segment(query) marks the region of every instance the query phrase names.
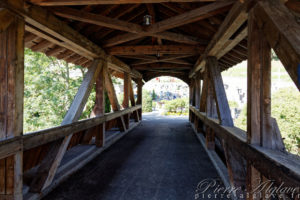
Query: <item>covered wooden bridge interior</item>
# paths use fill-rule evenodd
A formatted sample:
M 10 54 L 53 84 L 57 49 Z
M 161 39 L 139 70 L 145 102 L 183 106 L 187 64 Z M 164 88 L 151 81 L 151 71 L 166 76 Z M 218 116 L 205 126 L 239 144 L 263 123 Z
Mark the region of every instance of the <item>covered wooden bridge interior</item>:
M 251 191 L 260 180 L 274 180 L 277 185 L 283 183 L 289 187 L 300 187 L 300 164 L 299 157 L 286 153 L 276 121 L 271 115 L 271 48 L 275 51 L 296 86 L 300 90 L 300 2 L 296 0 L 133 0 L 0 0 L 0 167 L 0 199 L 39 199 L 51 190 L 60 182 L 59 178 L 71 174 L 139 124 L 142 119 L 142 87 L 144 82 L 156 77 L 164 75 L 178 77 L 190 86 L 190 108 L 189 119 L 197 135 L 206 146 L 207 151 L 217 168 L 220 162 L 224 168 L 220 175 L 233 186 Z M 23 135 L 24 51 L 25 47 L 89 69 L 63 121 L 60 126 Z M 247 132 L 243 131 L 234 126 L 224 88 L 221 72 L 241 62 L 248 59 L 248 93 Z M 92 143 L 93 148 L 84 154 L 85 161 L 77 162 L 62 166 L 61 161 L 67 153 L 79 145 Z M 96 89 L 96 100 L 92 118 L 78 121 L 94 84 Z M 115 76 L 124 79 L 124 100 L 121 107 L 117 99 L 111 76 Z M 104 89 L 108 92 L 113 111 L 105 115 L 103 104 Z M 116 127 L 119 131 L 118 137 L 110 137 L 109 133 Z M 137 84 L 137 99 L 135 101 L 132 80 Z M 250 195 L 248 199 L 257 199 Z

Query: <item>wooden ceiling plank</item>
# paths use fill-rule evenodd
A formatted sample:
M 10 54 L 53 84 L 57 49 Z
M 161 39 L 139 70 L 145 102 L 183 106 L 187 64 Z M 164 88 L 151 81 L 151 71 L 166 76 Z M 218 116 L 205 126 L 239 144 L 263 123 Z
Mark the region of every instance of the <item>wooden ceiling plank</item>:
M 151 32 L 160 32 L 174 28 L 181 26 L 201 20 L 208 18 L 221 12 L 225 12 L 223 8 L 229 6 L 235 2 L 233 1 L 217 1 L 219 2 L 212 3 L 201 7 L 170 18 L 159 22 L 150 27 L 149 30 Z
M 62 51 L 63 51 L 64 48 L 59 46 L 56 46 L 46 52 L 44 53 L 48 56 L 54 56 L 58 54 Z
M 110 4 L 129 4 L 144 3 L 148 4 L 149 3 L 155 3 L 172 2 L 176 2 L 180 3 L 185 2 L 207 2 L 218 1 L 216 0 L 41 0 L 31 0 L 31 2 L 37 5 L 46 6 L 65 6 L 84 5 L 91 5 Z
M 166 62 L 182 58 L 184 58 L 189 57 L 194 55 L 171 55 L 169 56 L 163 56 L 159 58 L 155 57 L 156 56 L 152 56 L 151 55 L 150 60 L 147 56 L 146 59 L 139 60 L 134 62 L 130 64 L 131 66 L 145 64 L 155 63 L 162 62 Z M 141 59 L 141 57 L 138 58 Z M 190 64 L 189 62 L 188 64 Z
M 50 46 L 52 43 L 50 43 L 50 42 L 46 40 L 42 40 L 41 42 L 31 47 L 31 50 L 34 51 L 42 51 Z
M 201 54 L 204 49 L 205 48 L 197 46 L 179 45 L 140 45 L 138 46 L 119 46 L 108 48 L 107 47 L 107 52 L 111 55 L 148 55 L 167 54 Z

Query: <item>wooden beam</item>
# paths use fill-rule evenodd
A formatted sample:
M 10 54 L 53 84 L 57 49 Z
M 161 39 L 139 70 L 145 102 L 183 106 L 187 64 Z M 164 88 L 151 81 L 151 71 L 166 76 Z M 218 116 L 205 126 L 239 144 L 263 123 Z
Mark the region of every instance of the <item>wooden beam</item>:
M 105 72 L 104 71 L 105 79 L 105 86 L 111 105 L 114 112 L 115 112 L 120 110 L 120 106 L 117 98 L 113 83 L 110 75 L 106 67 L 104 68 Z M 122 116 L 117 119 L 119 128 L 120 128 L 120 131 L 125 131 L 126 129 L 126 127 L 123 116 Z
M 134 92 L 131 79 L 130 78 L 129 87 L 129 94 L 131 105 L 131 106 L 135 106 L 136 104 L 134 96 Z M 133 112 L 133 116 L 136 122 L 140 121 L 139 120 L 139 116 L 138 111 L 134 111 L 136 112 Z
M 105 47 L 108 47 L 125 42 L 125 41 L 129 41 L 133 38 L 137 39 L 141 37 L 150 36 L 156 37 L 164 39 L 193 45 L 200 44 L 206 44 L 206 42 L 198 38 L 192 36 L 169 32 L 162 32 L 160 33 L 151 31 L 144 31 L 144 28 L 140 25 L 104 16 L 83 11 L 77 10 L 78 9 L 56 7 L 56 8 L 52 9 L 55 14 L 62 17 L 83 22 L 93 24 L 100 26 L 127 32 L 131 33 L 131 35 L 126 34 L 126 39 L 122 40 L 118 39 L 115 43 L 115 39 L 110 40 L 105 43 Z
M 278 0 L 271 1 L 267 0 L 268 1 L 260 2 L 255 6 L 254 11 L 258 21 L 260 27 L 263 27 L 263 32 L 266 36 L 266 38 L 273 49 L 283 64 L 286 70 L 297 87 L 300 91 L 300 40 L 299 36 L 300 32 L 300 27 L 299 23 L 294 15 Z
M 190 110 L 199 117 L 202 122 L 213 129 L 217 137 L 222 139 L 226 141 L 230 147 L 233 147 L 235 151 L 237 151 L 244 157 L 251 161 L 251 165 L 252 164 L 265 176 L 271 180 L 273 180 L 279 185 L 284 183 L 284 187 L 298 187 L 300 184 L 300 163 L 299 159 L 292 155 L 278 151 L 269 149 L 255 145 L 248 144 L 247 139 L 246 132 L 238 128 L 234 127 L 228 127 L 220 125 L 218 120 L 211 118 L 206 117 L 204 113 L 200 112 L 194 107 L 190 105 Z
M 149 29 L 150 32 L 160 32 L 174 28 L 198 21 L 205 19 L 212 16 L 213 15 L 219 14 L 223 11 L 224 13 L 224 7 L 229 6 L 235 2 L 233 1 L 220 1 L 218 2 L 212 3 L 193 10 L 184 13 L 167 19 L 159 22 L 152 25 Z M 228 8 L 225 9 L 226 11 Z
M 219 59 L 218 55 L 221 51 L 224 56 L 227 52 L 231 50 L 231 46 L 233 48 L 241 39 L 241 37 L 236 37 L 234 41 L 230 41 L 234 44 L 227 48 L 226 45 L 225 45 L 241 26 L 246 22 L 248 14 L 247 13 L 247 9 L 251 3 L 251 0 L 246 0 L 246 1 L 242 3 L 242 2 L 238 1 L 234 4 L 230 11 L 227 15 L 225 19 L 209 44 L 206 48 L 204 53 L 199 57 L 194 67 L 190 72 L 189 77 L 191 77 L 195 75 L 195 73 L 201 69 L 203 70 L 205 66 L 205 63 L 206 57 L 210 56 L 214 56 L 218 58 Z M 242 35 L 246 33 L 245 32 L 241 31 Z M 223 48 L 226 47 L 225 49 Z
M 192 46 L 184 45 L 161 45 L 163 46 L 155 45 L 145 45 L 143 46 L 119 46 L 115 47 L 107 48 L 107 52 L 111 55 L 147 55 L 168 54 L 198 54 L 202 53 L 203 49 L 203 47 Z
M 109 28 L 132 33 L 141 33 L 143 30 L 142 26 L 132 23 L 121 20 L 108 17 L 83 11 L 76 9 L 65 7 L 57 7 L 51 10 L 58 16 L 70 19 L 79 21 Z
M 130 73 L 134 77 L 141 78 L 141 74 L 137 73 L 131 73 L 130 67 L 116 58 L 106 55 L 103 49 L 102 49 L 73 29 L 64 22 L 60 20 L 52 14 L 47 10 L 41 7 L 37 6 L 31 6 L 25 10 L 23 7 L 19 7 L 14 4 L 10 1 L 0 0 L 0 6 L 8 9 L 13 12 L 23 17 L 30 26 L 26 25 L 26 30 L 34 31 L 34 34 L 47 40 L 53 43 L 66 48 L 78 54 L 91 60 L 101 58 L 109 63 L 108 67 L 114 69 L 123 71 Z
M 43 130 L 38 131 L 24 135 L 22 138 L 24 146 L 24 150 L 28 150 L 60 139 L 77 132 L 86 130 L 93 127 L 98 126 L 106 122 L 120 117 L 127 114 L 131 113 L 137 109 L 141 109 L 141 105 L 137 105 L 137 106 L 126 109 L 112 113 L 108 113 L 103 116 L 100 116 L 88 119 L 77 121 L 70 124 L 68 124 Z M 2 156 L 2 151 L 0 156 L 1 158 Z M 6 147 L 8 147 L 7 144 Z
M 200 107 L 200 98 L 201 94 L 200 96 L 201 92 L 201 80 L 199 79 L 195 79 L 195 107 L 199 109 Z
M 271 113 L 271 48 L 266 39 L 262 29 L 258 26 L 255 14 L 254 9 L 249 12 L 248 27 L 249 31 L 248 42 L 248 71 L 247 77 L 248 81 L 247 85 L 248 89 L 247 100 L 247 142 L 250 144 L 261 146 L 268 148 L 272 148 L 273 138 L 273 131 Z M 254 190 L 263 180 L 262 175 L 248 160 L 247 167 L 247 190 Z M 262 195 L 262 191 L 255 191 L 258 192 L 250 195 Z
M 184 70 L 191 69 L 191 66 L 189 65 L 176 64 L 166 63 L 155 63 L 153 64 L 147 64 L 137 65 L 131 66 L 134 68 L 132 69 L 141 70 L 146 70 L 163 69 L 167 69 L 172 70 L 170 69 L 179 70 Z
M 217 58 L 215 57 L 208 57 L 206 61 L 208 73 L 210 73 L 211 83 L 213 88 L 215 100 L 217 105 L 218 116 L 220 121 L 221 125 L 230 126 L 234 126 L 232 117 L 225 90 L 221 74 L 220 66 L 218 64 Z
M 104 69 L 103 66 L 96 80 L 96 88 L 95 86 L 96 95 L 95 104 L 92 112 L 91 117 L 95 117 L 104 116 L 105 112 L 105 82 L 104 77 L 105 79 L 104 73 Z M 103 147 L 105 144 L 105 122 L 103 123 L 98 125 L 89 130 L 92 133 L 86 133 L 88 139 L 87 140 L 89 143 L 92 135 L 95 136 L 95 143 L 97 147 Z M 91 136 L 90 135 L 88 134 L 91 134 Z
M 48 187 L 51 183 L 56 173 L 56 171 L 65 153 L 71 139 L 73 135 L 68 135 L 68 136 L 51 144 L 51 146 L 47 154 L 41 163 L 37 171 L 37 173 L 32 182 L 30 188 L 30 192 L 39 192 Z M 61 124 L 62 125 L 69 124 L 79 119 L 90 94 L 91 90 L 100 71 L 102 66 L 101 60 L 95 60 L 86 75 L 68 111 Z
M 207 71 L 210 75 L 210 84 L 212 85 L 214 96 L 216 103 L 217 107 L 217 111 L 220 124 L 225 126 L 232 127 L 234 126 L 233 120 L 231 114 L 230 108 L 228 102 L 223 82 L 221 74 L 221 70 L 216 57 L 208 57 L 206 61 L 207 67 Z M 224 149 L 228 172 L 230 179 L 231 185 L 237 188 L 239 187 L 244 188 L 246 187 L 246 172 L 245 159 L 229 145 L 228 146 L 227 141 L 223 140 L 222 145 Z M 214 136 L 213 129 L 212 131 L 210 127 L 208 130 L 209 140 L 211 143 L 211 137 Z M 243 193 L 243 191 L 236 191 L 240 193 Z M 239 196 L 241 194 L 235 194 Z M 213 141 L 214 143 L 214 138 Z
M 227 11 L 228 9 L 227 7 L 231 5 L 234 1 L 220 1 L 215 3 L 210 4 L 179 15 L 156 23 L 150 26 L 147 30 L 143 32 L 138 35 L 133 33 L 129 33 L 122 35 L 120 35 L 107 41 L 105 44 L 106 48 L 112 46 L 126 42 L 137 39 L 141 37 L 150 36 L 158 37 L 163 39 L 172 40 L 177 42 L 181 42 L 189 44 L 202 44 L 207 42 L 191 36 L 186 36 L 181 34 L 169 32 L 163 32 L 163 31 L 194 22 L 205 19 L 217 14 Z
M 171 55 L 170 56 L 166 56 L 158 57 L 159 58 L 155 57 L 157 56 L 145 57 L 145 60 L 142 60 L 134 62 L 130 64 L 131 66 L 140 65 L 155 63 L 164 62 L 168 62 L 176 64 L 190 65 L 191 63 L 185 61 L 180 59 L 180 58 L 184 58 L 192 56 L 190 55 Z
M 174 2 L 182 3 L 189 2 L 206 2 L 217 1 L 215 0 L 30 0 L 32 3 L 43 6 L 56 6 L 75 5 L 90 5 L 109 4 L 127 4 L 146 3 L 144 4 L 153 3 Z
M 25 24 L 23 19 L 16 16 L 12 13 L 4 9 L 0 11 L 0 39 L 1 43 L 0 48 L 0 140 L 5 140 L 9 138 L 13 138 L 15 139 L 23 135 L 23 106 L 24 84 L 24 31 Z M 22 144 L 16 144 L 19 146 L 14 148 L 15 152 L 7 152 L 7 157 L 3 159 L 0 159 L 0 198 L 22 200 L 23 194 L 22 195 L 23 183 L 23 159 Z M 22 8 L 24 2 L 22 0 L 14 1 L 14 3 Z
M 130 74 L 124 73 L 124 92 L 123 105 L 122 103 L 123 108 L 128 108 L 129 106 L 130 90 L 131 79 L 129 75 Z M 129 114 L 127 115 L 125 115 L 124 118 L 125 124 L 127 129 L 129 128 L 129 124 L 130 116 Z

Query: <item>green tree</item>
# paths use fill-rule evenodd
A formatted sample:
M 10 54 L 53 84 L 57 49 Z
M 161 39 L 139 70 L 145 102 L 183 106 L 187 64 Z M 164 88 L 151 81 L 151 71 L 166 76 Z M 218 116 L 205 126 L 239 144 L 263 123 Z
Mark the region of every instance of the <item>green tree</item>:
M 154 90 L 152 92 L 152 100 L 154 100 L 158 97 L 157 96 Z
M 24 76 L 25 80 L 24 97 L 24 132 L 34 131 L 59 125 L 62 121 L 73 100 L 82 81 L 86 70 L 80 69 L 81 67 L 66 63 L 66 62 L 58 60 L 52 57 L 48 57 L 42 53 L 37 53 L 25 48 L 25 63 Z M 95 96 L 95 92 L 93 91 L 87 103 L 84 111 L 81 117 L 84 118 L 89 115 L 93 106 Z
M 272 96 L 272 107 L 271 109 L 272 117 L 276 118 L 279 127 L 287 150 L 292 153 L 300 155 L 300 99 L 300 95 L 297 89 L 291 88 L 283 88 L 275 92 Z M 246 119 L 247 113 L 247 106 L 245 105 L 239 117 L 235 122 L 236 126 L 246 131 L 247 117 Z
M 152 97 L 150 92 L 145 90 L 143 90 L 142 104 L 142 108 L 143 112 L 152 112 Z

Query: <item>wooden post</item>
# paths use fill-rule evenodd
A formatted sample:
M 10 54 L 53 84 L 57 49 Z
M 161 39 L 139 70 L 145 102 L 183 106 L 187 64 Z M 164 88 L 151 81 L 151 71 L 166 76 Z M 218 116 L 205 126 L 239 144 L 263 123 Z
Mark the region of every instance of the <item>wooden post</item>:
M 210 74 L 208 70 L 207 69 L 205 73 L 206 91 L 206 110 L 205 108 L 206 116 L 208 117 L 215 118 L 219 117 L 217 115 L 217 111 L 216 104 L 215 100 L 213 87 Z
M 136 104 L 134 96 L 133 86 L 132 85 L 131 79 L 130 77 L 129 84 L 129 91 L 131 106 L 135 106 Z M 133 117 L 137 123 L 139 120 L 139 113 L 137 110 L 133 112 Z
M 195 106 L 195 80 L 193 79 L 191 80 L 190 89 L 190 105 Z M 193 112 L 190 112 L 190 120 L 193 124 L 194 122 L 195 116 Z
M 221 125 L 232 127 L 234 126 L 225 90 L 221 74 L 220 66 L 218 64 L 217 58 L 213 57 L 208 57 L 206 61 L 209 78 L 210 78 L 209 87 L 211 87 L 216 104 L 218 116 Z M 241 194 L 245 195 L 244 189 L 246 188 L 246 165 L 245 167 L 246 160 L 236 150 L 231 147 L 227 145 L 226 141 L 223 140 L 222 142 L 225 154 L 226 161 L 229 175 L 231 184 L 233 186 L 236 188 L 241 188 L 241 190 L 238 190 L 236 195 L 241 195 Z M 209 141 L 213 140 L 214 143 L 214 134 L 209 128 L 207 132 L 207 137 Z M 210 92 L 212 91 L 208 91 L 209 95 L 211 95 Z M 211 146 L 213 144 L 207 143 Z M 210 113 L 211 115 L 214 113 Z M 210 146 L 207 147 L 211 148 Z
M 142 91 L 143 83 L 142 79 L 138 79 L 137 86 L 137 100 L 136 104 L 139 105 L 143 104 L 142 103 Z M 138 110 L 139 118 L 141 121 L 142 119 L 142 108 Z
M 249 12 L 248 27 L 248 73 L 247 77 L 248 81 L 247 110 L 247 139 L 249 144 L 252 144 L 272 148 L 272 130 L 271 107 L 271 49 L 262 31 L 258 26 L 254 13 L 254 9 Z M 260 184 L 262 176 L 248 161 L 247 172 L 247 190 L 251 191 Z M 256 199 L 253 195 L 249 199 Z
M 194 80 L 195 86 L 195 106 L 198 110 L 200 107 L 200 94 L 201 90 L 200 86 L 201 82 L 200 84 L 200 79 L 198 77 Z M 195 114 L 194 119 L 194 125 L 197 132 L 199 129 L 199 120 L 197 116 Z
M 129 107 L 129 103 L 130 89 L 131 79 L 129 74 L 128 73 L 124 73 L 124 95 L 123 104 L 123 108 L 127 108 Z M 130 114 L 128 114 L 124 116 L 124 119 L 127 130 L 129 127 L 129 120 Z
M 104 75 L 103 66 L 96 80 L 96 85 L 95 89 L 96 95 L 95 104 L 93 109 L 90 115 L 91 119 L 92 117 L 103 116 L 105 113 L 105 104 Z M 86 131 L 82 140 L 82 144 L 90 144 L 92 140 L 93 137 L 95 137 L 95 146 L 100 147 L 104 146 L 105 142 L 105 123 L 104 123 L 94 127 L 93 127 L 87 130 Z
M 4 8 L 3 10 L 0 10 L 0 22 L 1 26 L 0 35 L 0 108 L 0 140 L 4 140 L 8 138 L 17 137 L 23 135 L 23 104 L 24 82 L 24 29 L 25 25 L 24 20 L 14 15 Z M 23 160 L 22 146 L 20 146 L 20 152 L 7 158 L 0 160 L 0 199 L 12 199 L 21 200 L 22 196 Z M 13 1 L 21 7 L 23 7 L 23 1 Z
M 47 154 L 44 158 L 40 165 L 34 178 L 31 184 L 30 189 L 31 192 L 39 192 L 47 187 L 51 184 L 54 177 L 57 169 L 61 161 L 72 138 L 72 134 L 62 139 L 51 143 L 50 148 Z M 102 62 L 99 60 L 95 60 L 92 64 L 87 73 L 68 111 L 61 125 L 65 125 L 77 121 L 80 117 L 82 113 L 96 79 L 102 67 Z
M 195 106 L 198 110 L 200 107 L 200 99 L 201 87 L 201 83 L 199 78 L 198 78 L 196 79 L 195 80 Z
M 217 105 L 217 110 L 218 118 L 220 119 L 220 123 L 221 125 L 230 126 L 232 127 L 234 125 L 230 110 L 223 82 L 221 74 L 221 71 L 216 57 L 208 57 L 207 60 L 207 67 L 209 74 L 210 79 L 211 81 L 209 85 L 211 85 L 213 90 L 213 94 L 215 98 L 215 101 Z
M 96 80 L 96 89 L 95 87 L 96 92 L 96 96 L 95 105 L 92 114 L 93 117 L 98 116 L 103 116 L 105 113 L 105 88 L 104 71 L 104 67 L 103 66 Z M 105 145 L 105 123 L 102 124 L 96 127 L 95 134 L 95 143 L 97 147 L 101 147 Z M 105 64 L 106 63 L 102 64 L 105 65 Z
M 104 67 L 105 81 L 105 85 L 108 96 L 114 112 L 120 110 L 120 107 L 116 94 L 112 80 L 107 68 L 107 64 L 105 64 Z M 126 129 L 126 127 L 123 116 L 122 116 L 117 119 L 118 123 L 118 124 L 120 131 L 125 131 Z

